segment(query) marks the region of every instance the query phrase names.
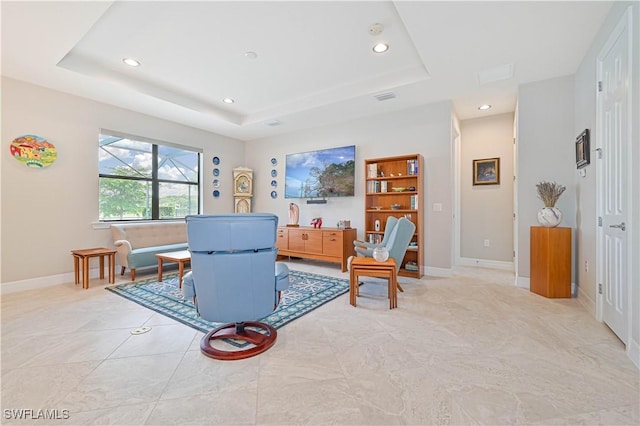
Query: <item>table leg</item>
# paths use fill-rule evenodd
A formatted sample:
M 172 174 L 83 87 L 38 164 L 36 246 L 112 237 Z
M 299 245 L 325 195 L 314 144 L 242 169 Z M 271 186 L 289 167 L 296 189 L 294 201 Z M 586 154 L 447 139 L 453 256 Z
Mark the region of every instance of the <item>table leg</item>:
M 393 298 L 393 308 L 397 308 L 398 283 L 397 278 L 397 271 L 395 267 L 391 272 L 391 276 L 390 280 L 392 283 L 391 287 Z
M 109 265 L 109 282 L 112 284 L 116 283 L 115 282 L 115 254 L 110 254 L 108 259 Z
M 159 257 L 158 260 L 158 281 L 161 282 L 162 282 L 163 268 L 163 259 Z
M 74 254 L 73 256 L 74 260 L 74 270 L 75 284 L 76 286 L 79 282 L 79 261 L 78 256 Z
M 350 304 L 355 307 L 356 305 L 356 293 L 357 279 L 357 275 L 354 267 L 352 264 L 350 274 Z
M 89 286 L 89 256 L 84 256 L 83 259 L 83 288 L 88 290 Z
M 104 255 L 100 255 L 99 257 L 100 265 L 100 279 L 103 280 L 104 278 Z
M 183 287 L 182 286 L 182 281 L 184 269 L 184 261 L 178 261 L 179 267 L 179 288 Z

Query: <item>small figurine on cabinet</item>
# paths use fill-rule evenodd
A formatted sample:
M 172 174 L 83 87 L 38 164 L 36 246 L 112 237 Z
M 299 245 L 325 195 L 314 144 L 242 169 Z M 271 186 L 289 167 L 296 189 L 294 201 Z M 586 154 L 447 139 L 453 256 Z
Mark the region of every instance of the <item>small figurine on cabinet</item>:
M 313 218 L 311 222 L 311 225 L 315 228 L 321 228 L 322 224 L 322 218 L 320 217 L 316 218 Z
M 294 203 L 290 203 L 289 208 L 289 222 L 287 226 L 294 227 L 300 226 L 298 225 L 299 219 L 299 207 L 298 205 Z

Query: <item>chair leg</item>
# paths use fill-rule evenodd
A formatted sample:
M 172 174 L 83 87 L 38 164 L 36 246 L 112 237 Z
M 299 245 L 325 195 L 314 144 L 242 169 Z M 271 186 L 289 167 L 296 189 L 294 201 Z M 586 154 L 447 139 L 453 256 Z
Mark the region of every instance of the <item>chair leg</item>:
M 125 272 L 126 268 L 127 267 L 123 266 L 121 268 L 121 276 L 123 276 Z
M 211 331 L 203 337 L 200 343 L 201 352 L 208 357 L 221 360 L 235 360 L 248 358 L 259 354 L 266 351 L 275 343 L 277 336 L 277 332 L 275 328 L 270 325 L 260 322 L 248 321 L 246 322 L 225 324 Z M 255 346 L 253 346 L 247 349 L 235 351 L 226 351 L 212 347 L 209 342 L 220 339 L 229 339 L 245 341 Z M 246 327 L 260 328 L 266 331 L 264 334 Z
M 131 280 L 134 281 L 135 281 L 136 277 L 136 269 L 134 268 L 132 269 L 131 270 Z

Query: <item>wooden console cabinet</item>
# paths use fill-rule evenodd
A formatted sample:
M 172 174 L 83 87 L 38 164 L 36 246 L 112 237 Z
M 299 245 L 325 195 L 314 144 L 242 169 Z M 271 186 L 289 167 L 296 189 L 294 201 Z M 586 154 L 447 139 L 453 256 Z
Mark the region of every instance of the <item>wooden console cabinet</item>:
M 298 227 L 279 227 L 277 231 L 276 247 L 279 249 L 278 256 L 289 256 L 335 262 L 340 263 L 342 272 L 347 272 L 347 259 L 354 254 L 354 247 L 353 242 L 356 238 L 357 230 L 353 228 L 348 229 L 328 228 Z
M 571 298 L 571 228 L 561 227 L 552 228 L 533 226 L 530 233 L 530 266 L 531 270 L 530 291 L 549 298 Z

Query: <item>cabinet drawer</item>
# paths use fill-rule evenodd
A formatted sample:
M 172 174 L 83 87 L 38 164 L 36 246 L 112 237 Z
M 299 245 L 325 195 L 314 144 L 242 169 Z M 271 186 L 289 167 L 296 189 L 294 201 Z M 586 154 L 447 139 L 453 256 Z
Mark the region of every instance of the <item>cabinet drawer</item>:
M 323 254 L 331 256 L 340 256 L 342 252 L 343 242 L 343 234 L 340 232 L 327 231 L 323 231 Z
M 276 247 L 283 250 L 287 250 L 289 248 L 288 239 L 288 229 L 286 229 L 278 228 L 276 238 Z

